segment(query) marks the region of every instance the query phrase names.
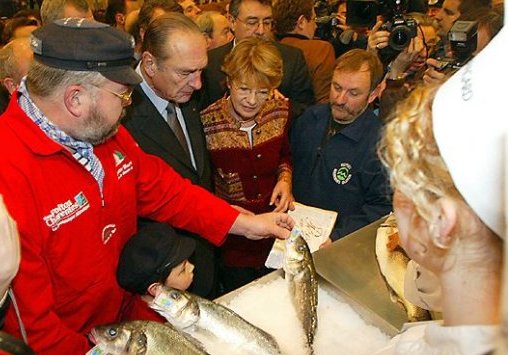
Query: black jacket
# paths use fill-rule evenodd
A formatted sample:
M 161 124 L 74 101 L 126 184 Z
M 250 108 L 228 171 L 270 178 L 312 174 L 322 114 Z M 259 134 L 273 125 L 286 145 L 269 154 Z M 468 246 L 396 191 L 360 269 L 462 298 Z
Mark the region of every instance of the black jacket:
M 138 84 L 134 90 L 132 97 L 132 103 L 126 110 L 126 116 L 123 123 L 143 150 L 148 153 L 155 155 L 161 158 L 177 172 L 194 183 L 210 191 L 212 190 L 211 165 L 199 113 L 198 100 L 193 98 L 188 103 L 180 105 L 184 118 L 196 162 L 197 170 L 193 167 L 189 157 L 185 153 L 173 132 L 147 96 Z M 216 260 L 216 248 L 202 237 L 179 229 L 178 232 L 192 238 L 196 241 L 196 249 L 190 261 L 195 265 L 194 278 L 190 291 L 206 298 L 213 299 L 217 294 L 218 283 L 216 272 L 217 267 Z M 140 224 L 151 222 L 146 220 L 140 220 Z

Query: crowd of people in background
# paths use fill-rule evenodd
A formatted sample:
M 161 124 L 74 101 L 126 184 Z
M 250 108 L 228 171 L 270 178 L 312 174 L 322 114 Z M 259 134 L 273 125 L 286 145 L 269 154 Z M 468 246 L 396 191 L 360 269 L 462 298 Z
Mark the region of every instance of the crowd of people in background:
M 325 246 L 382 217 L 395 208 L 407 227 L 407 204 L 415 207 L 423 223 L 434 224 L 424 205 L 435 203 L 436 197 L 418 200 L 416 188 L 405 180 L 417 173 L 400 173 L 400 161 L 420 165 L 393 147 L 403 138 L 408 140 L 402 150 L 410 151 L 415 137 L 400 128 L 417 111 L 424 117 L 410 123 L 427 134 L 423 143 L 434 148 L 430 108 L 437 88 L 486 48 L 503 26 L 504 2 L 493 0 L 418 0 L 396 1 L 359 20 L 345 1 L 283 0 L 229 0 L 202 4 L 189 0 L 44 0 L 36 3 L 1 2 L 0 51 L 0 122 L 3 148 L 13 152 L 0 159 L 0 234 L 2 259 L 0 293 L 3 311 L 7 313 L 5 330 L 25 340 L 38 354 L 88 350 L 91 345 L 85 334 L 102 322 L 143 318 L 160 320 L 147 305 L 179 264 L 186 277 L 185 288 L 210 300 L 248 283 L 270 271 L 263 265 L 275 237 L 285 239 L 294 223 L 287 213 L 297 202 L 339 213 L 336 224 Z M 482 220 L 483 215 L 471 205 L 443 164 L 434 165 L 438 155 L 433 149 L 422 160 L 442 172 L 447 187 L 438 186 L 428 177 L 428 189 L 451 199 L 453 210 L 471 215 L 481 233 L 472 235 L 451 231 L 452 227 L 467 228 L 465 219 L 449 221 L 450 229 L 442 228 L 447 242 L 434 241 L 430 248 L 441 257 L 437 266 L 411 246 L 406 228 L 402 245 L 413 259 L 441 278 L 443 290 L 457 282 L 459 272 L 448 274 L 441 264 L 448 261 L 449 249 L 459 250 L 452 237 L 465 236 L 472 247 L 482 244 L 478 236 L 487 237 L 495 277 L 486 287 L 495 286 L 494 293 L 484 297 L 490 308 L 490 316 L 466 319 L 450 316 L 451 325 L 477 324 L 491 326 L 499 322 L 498 311 L 500 233 Z M 153 232 L 184 240 L 189 250 L 174 261 L 165 256 L 179 254 L 159 236 L 142 281 L 130 262 L 118 262 L 120 257 L 148 261 L 138 231 Z M 459 53 L 451 33 L 460 25 L 468 31 Z M 488 351 L 495 330 L 488 328 L 470 334 L 489 333 L 481 348 Z M 110 108 L 99 102 L 117 100 Z

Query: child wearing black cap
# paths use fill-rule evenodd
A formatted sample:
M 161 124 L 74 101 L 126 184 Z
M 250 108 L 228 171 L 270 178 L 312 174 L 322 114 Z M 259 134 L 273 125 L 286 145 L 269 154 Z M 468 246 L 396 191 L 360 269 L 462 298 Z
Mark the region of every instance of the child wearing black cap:
M 125 245 L 121 253 L 117 269 L 117 280 L 120 286 L 129 292 L 140 295 L 145 302 L 150 303 L 163 285 L 181 290 L 186 290 L 192 282 L 194 265 L 187 260 L 195 251 L 195 240 L 177 234 L 173 228 L 163 223 L 151 223 L 142 227 Z

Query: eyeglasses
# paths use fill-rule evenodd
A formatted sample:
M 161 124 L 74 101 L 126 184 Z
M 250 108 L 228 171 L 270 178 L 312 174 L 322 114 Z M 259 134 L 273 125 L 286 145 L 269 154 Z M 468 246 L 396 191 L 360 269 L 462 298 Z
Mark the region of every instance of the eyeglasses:
M 271 90 L 267 89 L 254 90 L 247 87 L 243 86 L 232 85 L 234 90 L 237 91 L 237 95 L 241 97 L 246 98 L 250 97 L 254 92 L 256 99 L 261 100 L 265 100 L 269 97 Z
M 246 19 L 248 20 L 241 20 L 241 19 L 237 17 L 236 20 L 240 21 L 241 23 L 245 24 L 246 27 L 252 30 L 257 29 L 261 24 L 265 28 L 271 28 L 273 24 L 273 19 L 269 18 L 264 19 L 250 18 Z
M 132 102 L 132 98 L 133 88 L 130 88 L 125 91 L 126 92 L 118 93 L 110 90 L 104 87 L 102 87 L 96 86 L 96 87 L 114 95 L 115 96 L 121 99 L 121 103 L 123 107 L 129 106 Z

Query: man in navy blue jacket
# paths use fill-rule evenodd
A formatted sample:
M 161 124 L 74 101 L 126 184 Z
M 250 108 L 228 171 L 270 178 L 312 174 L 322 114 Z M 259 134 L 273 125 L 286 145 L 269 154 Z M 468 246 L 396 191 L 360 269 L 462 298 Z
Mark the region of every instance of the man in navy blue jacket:
M 297 202 L 338 212 L 338 219 L 331 236 L 331 240 L 336 240 L 372 222 L 390 212 L 391 208 L 391 194 L 387 177 L 377 156 L 376 149 L 382 123 L 368 106 L 379 94 L 379 85 L 383 77 L 383 67 L 376 55 L 361 49 L 354 49 L 344 54 L 337 60 L 331 84 L 329 104 L 323 104 L 310 107 L 293 125 L 290 138 L 293 158 L 293 193 Z

